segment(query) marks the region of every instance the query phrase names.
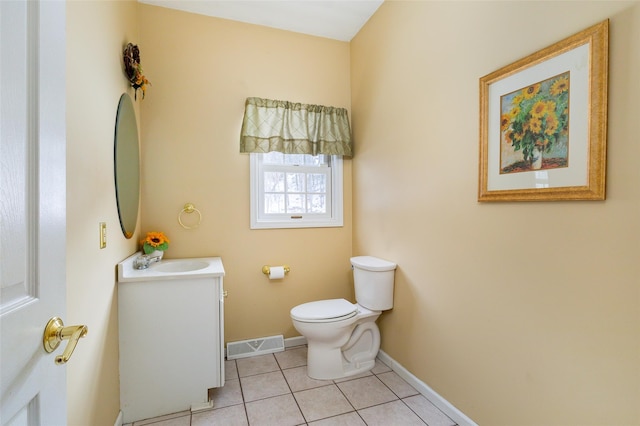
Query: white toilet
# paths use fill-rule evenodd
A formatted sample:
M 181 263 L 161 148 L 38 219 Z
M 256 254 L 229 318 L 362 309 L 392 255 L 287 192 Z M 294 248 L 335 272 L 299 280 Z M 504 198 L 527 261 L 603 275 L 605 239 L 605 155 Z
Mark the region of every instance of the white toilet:
M 307 371 L 309 377 L 317 379 L 335 379 L 354 375 L 370 370 L 374 365 L 380 345 L 380 334 L 376 321 L 382 311 L 393 308 L 394 271 L 397 265 L 391 262 L 370 256 L 351 257 L 354 274 L 354 281 L 356 304 L 351 303 L 344 299 L 333 299 L 304 303 L 293 308 L 290 313 L 295 329 L 307 339 L 308 350 Z

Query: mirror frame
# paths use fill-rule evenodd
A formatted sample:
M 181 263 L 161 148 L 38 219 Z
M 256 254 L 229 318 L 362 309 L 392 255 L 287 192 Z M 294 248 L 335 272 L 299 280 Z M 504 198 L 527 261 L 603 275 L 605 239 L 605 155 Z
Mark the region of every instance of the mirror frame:
M 140 156 L 138 132 L 135 110 L 131 97 L 126 93 L 122 93 L 118 105 L 115 125 L 114 146 L 114 170 L 116 201 L 121 228 L 125 238 L 129 239 L 134 235 L 137 223 L 140 197 Z

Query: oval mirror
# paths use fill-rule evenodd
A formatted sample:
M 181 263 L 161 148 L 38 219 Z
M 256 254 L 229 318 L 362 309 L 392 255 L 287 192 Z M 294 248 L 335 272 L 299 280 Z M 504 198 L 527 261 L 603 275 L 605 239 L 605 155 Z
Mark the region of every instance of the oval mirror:
M 114 159 L 115 185 L 117 205 L 122 232 L 128 240 L 132 237 L 136 228 L 139 204 L 140 183 L 139 160 L 139 147 L 137 123 L 133 103 L 128 93 L 123 93 L 119 101 L 116 119 L 114 145 Z

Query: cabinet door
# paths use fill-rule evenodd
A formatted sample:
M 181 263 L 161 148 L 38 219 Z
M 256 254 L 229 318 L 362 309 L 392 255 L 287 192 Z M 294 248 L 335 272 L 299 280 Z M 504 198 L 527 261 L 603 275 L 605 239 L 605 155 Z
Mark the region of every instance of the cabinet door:
M 208 403 L 208 389 L 221 386 L 224 382 L 224 360 L 221 347 L 222 338 L 222 285 L 219 277 L 165 280 L 138 282 L 124 282 L 119 284 L 120 369 L 121 403 L 125 423 L 190 409 L 192 404 Z

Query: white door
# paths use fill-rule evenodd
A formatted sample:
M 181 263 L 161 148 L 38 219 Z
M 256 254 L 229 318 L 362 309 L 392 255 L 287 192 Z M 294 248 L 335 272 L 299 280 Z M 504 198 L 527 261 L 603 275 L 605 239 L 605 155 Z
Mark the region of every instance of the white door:
M 52 354 L 46 353 L 43 347 L 43 330 L 49 319 L 55 316 L 64 318 L 65 310 L 66 205 L 65 194 L 65 1 L 0 0 L 0 207 L 0 423 L 12 425 L 66 425 L 66 366 L 54 364 L 55 356 L 64 349 L 64 343 Z

